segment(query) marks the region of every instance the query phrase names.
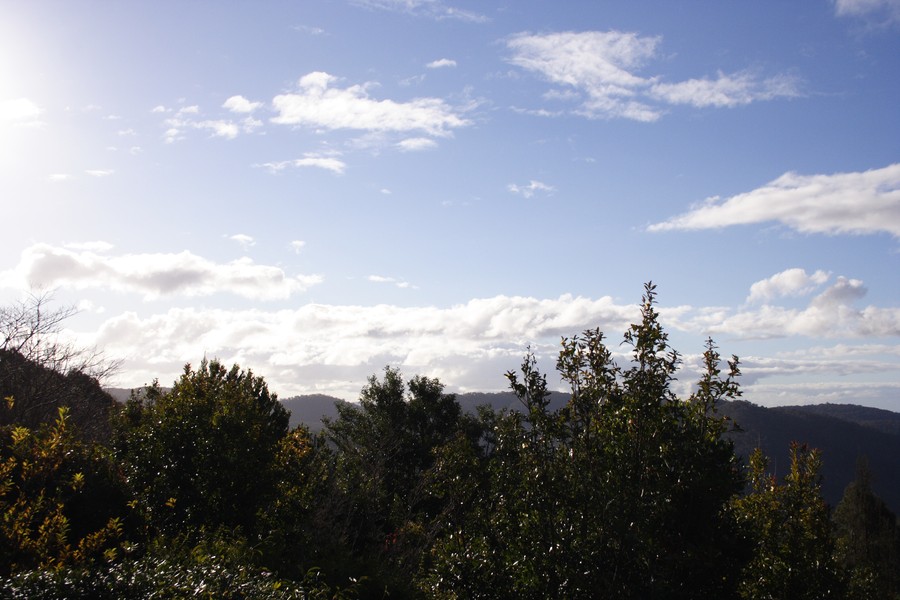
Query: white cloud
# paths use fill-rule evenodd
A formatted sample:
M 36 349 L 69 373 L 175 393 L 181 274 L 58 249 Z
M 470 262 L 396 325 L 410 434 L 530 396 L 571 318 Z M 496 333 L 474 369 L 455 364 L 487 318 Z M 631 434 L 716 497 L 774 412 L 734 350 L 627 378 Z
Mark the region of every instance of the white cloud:
M 230 236 L 229 235 L 229 239 L 236 242 L 242 246 L 242 248 L 246 249 L 255 245 L 256 243 L 253 237 L 245 234 L 235 234 Z
M 337 78 L 323 72 L 312 72 L 299 79 L 298 92 L 278 95 L 273 100 L 273 106 L 279 114 L 271 121 L 280 124 L 328 129 L 349 129 L 373 132 L 404 132 L 419 131 L 432 136 L 447 136 L 456 128 L 466 126 L 468 122 L 457 114 L 454 109 L 438 98 L 419 98 L 406 102 L 396 102 L 392 100 L 376 100 L 369 97 L 370 84 L 352 86 L 345 88 L 332 87 Z
M 512 64 L 540 74 L 551 82 L 566 87 L 551 92 L 550 99 L 581 102 L 574 112 L 592 118 L 625 118 L 650 123 L 661 118 L 666 104 L 686 104 L 698 107 L 730 107 L 783 96 L 797 96 L 795 79 L 779 76 L 761 80 L 747 72 L 730 75 L 721 74 L 715 79 L 693 79 L 681 82 L 664 82 L 660 76 L 642 76 L 638 73 L 651 59 L 656 58 L 661 38 L 640 36 L 636 33 L 587 31 L 583 32 L 563 32 L 534 35 L 525 33 L 512 36 L 507 41 L 507 47 L 513 52 L 509 59 Z
M 295 240 L 290 242 L 289 247 L 297 254 L 299 254 L 306 244 L 306 242 L 301 240 Z
M 204 121 L 190 124 L 195 128 L 208 130 L 212 132 L 213 136 L 218 137 L 223 137 L 227 139 L 234 139 L 238 135 L 240 128 L 234 123 L 229 121 L 219 120 L 206 120 Z
M 13 269 L 0 273 L 0 285 L 20 289 L 42 288 L 47 289 L 65 286 L 81 289 L 95 288 L 143 294 L 145 299 L 176 295 L 192 297 L 228 293 L 259 300 L 285 299 L 321 282 L 322 278 L 317 275 L 288 276 L 278 267 L 256 264 L 246 258 L 224 264 L 216 263 L 186 251 L 175 254 L 138 254 L 110 255 L 96 248 L 77 250 L 43 244 L 35 244 L 24 251 L 17 266 Z
M 743 339 L 768 339 L 801 336 L 815 338 L 855 338 L 900 336 L 900 307 L 883 308 L 872 306 L 858 307 L 854 305 L 866 295 L 866 289 L 862 281 L 839 276 L 835 283 L 810 300 L 806 307 L 794 308 L 765 304 L 756 308 L 742 308 L 733 311 L 719 308 L 698 309 L 671 319 L 669 323 L 681 330 L 719 337 L 723 335 Z M 792 289 L 791 284 L 781 281 L 782 289 Z M 814 282 L 817 277 L 815 273 L 810 279 Z M 769 279 L 778 280 L 779 275 Z
M 135 130 L 131 128 L 126 128 L 128 129 L 122 129 L 117 131 L 117 135 L 122 136 L 132 136 L 136 135 L 136 131 Z
M 22 125 L 35 125 L 40 124 L 38 117 L 42 114 L 43 110 L 34 102 L 26 98 L 18 98 L 0 101 L 0 123 L 5 122 Z
M 437 142 L 431 138 L 417 137 L 415 138 L 408 138 L 402 140 L 396 144 L 399 149 L 404 152 L 419 151 L 433 148 L 437 146 Z
M 808 275 L 805 270 L 798 268 L 791 268 L 763 280 L 752 283 L 747 301 L 751 302 L 766 301 L 785 296 L 800 296 L 810 294 L 816 287 L 825 283 L 830 277 L 829 273 L 820 270 Z
M 236 113 L 251 113 L 262 106 L 263 102 L 252 102 L 240 95 L 230 96 L 223 104 L 222 107 Z
M 446 68 L 452 68 L 457 66 L 457 62 L 452 59 L 442 58 L 433 61 L 426 64 L 426 67 L 431 69 Z
M 809 176 L 787 173 L 766 185 L 753 191 L 736 195 L 723 201 L 714 198 L 684 214 L 647 227 L 649 231 L 715 229 L 734 225 L 751 224 L 775 221 L 804 233 L 857 234 L 889 233 L 895 237 L 900 237 L 900 162 L 886 167 L 867 171 Z
M 71 175 L 62 173 L 56 173 L 49 175 L 49 180 L 59 182 L 69 180 Z
M 115 170 L 109 169 L 95 169 L 91 170 L 86 170 L 85 173 L 93 177 L 99 177 L 97 178 L 106 177 L 113 174 Z
M 157 105 L 149 112 L 154 113 L 165 113 L 170 112 L 170 109 L 169 109 L 162 105 Z
M 191 114 L 199 114 L 199 105 L 191 105 L 189 106 L 185 106 L 179 109 L 177 112 L 178 115 Z
M 513 193 L 519 194 L 526 198 L 530 198 L 537 192 L 552 193 L 555 189 L 555 188 L 539 181 L 531 180 L 528 184 L 524 185 L 512 184 L 508 184 L 507 190 Z
M 263 163 L 255 166 L 265 167 L 272 173 L 276 173 L 283 170 L 288 167 L 310 167 L 319 168 L 331 171 L 336 174 L 343 174 L 347 165 L 333 154 L 305 153 L 303 158 L 275 162 Z
M 470 11 L 459 9 L 448 5 L 441 0 L 351 0 L 355 4 L 370 8 L 400 12 L 441 20 L 450 19 L 478 23 L 483 23 L 489 20 L 486 16 Z

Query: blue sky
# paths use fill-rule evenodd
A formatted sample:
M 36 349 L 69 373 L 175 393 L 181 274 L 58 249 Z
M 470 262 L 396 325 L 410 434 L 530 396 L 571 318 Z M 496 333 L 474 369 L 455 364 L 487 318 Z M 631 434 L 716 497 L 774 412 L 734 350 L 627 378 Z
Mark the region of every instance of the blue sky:
M 280 396 L 321 392 L 352 399 L 369 376 L 388 366 L 441 379 L 451 391 L 500 391 L 530 345 L 556 387 L 553 366 L 561 337 L 599 326 L 619 353 L 622 331 L 636 318 L 644 281 L 657 283 L 662 320 L 683 357 L 682 390 L 693 380 L 706 336 L 742 360 L 745 399 L 760 404 L 850 402 L 900 410 L 900 2 L 893 0 L 728 3 L 375 0 L 304 2 L 0 2 L 0 191 L 5 225 L 0 241 L 0 300 L 9 304 L 29 293 L 52 291 L 55 305 L 79 306 L 64 335 L 124 360 L 114 385 L 173 381 L 185 363 L 215 356 L 261 373 Z

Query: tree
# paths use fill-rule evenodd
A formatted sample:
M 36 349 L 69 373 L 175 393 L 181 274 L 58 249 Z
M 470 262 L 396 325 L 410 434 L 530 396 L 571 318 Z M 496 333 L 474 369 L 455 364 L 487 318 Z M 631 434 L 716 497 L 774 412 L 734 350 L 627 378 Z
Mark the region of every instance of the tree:
M 816 600 L 845 597 L 841 575 L 834 559 L 834 539 L 828 508 L 821 496 L 820 477 L 821 460 L 819 452 L 804 445 L 793 443 L 790 452 L 790 470 L 783 483 L 778 483 L 774 476 L 767 474 L 767 459 L 758 448 L 750 457 L 750 493 L 735 501 L 736 513 L 754 545 L 752 558 L 744 570 L 739 591 L 740 597 L 749 600 L 777 599 L 790 600 Z
M 588 330 L 581 336 L 563 340 L 556 369 L 571 388 L 570 401 L 561 411 L 549 411 L 546 377 L 537 371 L 535 357 L 527 355 L 520 374 L 508 373 L 510 383 L 525 411 L 489 416 L 488 455 L 464 482 L 446 481 L 444 485 L 473 491 L 456 497 L 460 503 L 470 503 L 465 516 L 437 544 L 435 565 L 422 587 L 436 597 L 534 598 L 560 597 L 575 598 L 726 598 L 734 593 L 740 563 L 740 540 L 729 507 L 730 499 L 743 487 L 731 443 L 722 437 L 729 424 L 715 413 L 718 401 L 739 396 L 737 358 L 730 360 L 728 374 L 722 377 L 719 354 L 710 340 L 704 355 L 706 370 L 694 395 L 680 400 L 670 387 L 680 362 L 657 318 L 655 286 L 646 284 L 640 321 L 628 329 L 623 342 L 631 348 L 632 363 L 624 368 L 616 364 L 600 330 Z M 458 479 L 462 469 L 453 468 L 453 456 L 440 469 Z M 459 452 L 455 459 L 473 466 L 472 455 Z
M 866 459 L 861 458 L 858 462 L 856 479 L 847 486 L 842 499 L 834 510 L 833 519 L 837 539 L 836 546 L 838 562 L 850 577 L 851 591 L 857 595 L 888 600 L 900 598 L 900 529 L 896 516 L 871 489 L 871 476 Z
M 282 442 L 288 434 L 288 414 L 268 388 L 264 380 L 234 365 L 230 370 L 216 360 L 203 360 L 196 371 L 186 364 L 183 374 L 170 391 L 164 391 L 156 382 L 142 396 L 131 399 L 118 418 L 114 449 L 116 457 L 123 468 L 129 485 L 150 523 L 162 531 L 178 532 L 188 528 L 240 528 L 249 533 L 254 531 L 260 513 L 273 502 L 278 491 L 278 457 Z
M 325 436 L 334 449 L 334 471 L 330 495 L 326 498 L 323 513 L 352 559 L 364 563 L 376 579 L 383 579 L 395 595 L 411 594 L 410 579 L 426 557 L 444 506 L 428 485 L 436 454 L 458 437 L 477 436 L 471 419 L 464 416 L 454 395 L 444 393 L 444 386 L 436 379 L 417 376 L 405 382 L 399 370 L 387 367 L 381 380 L 372 375 L 361 392 L 359 404 L 338 404 L 338 418 L 325 422 Z
M 0 308 L 0 350 L 14 351 L 28 360 L 54 371 L 65 374 L 73 371 L 83 373 L 101 382 L 116 372 L 122 361 L 108 360 L 103 352 L 95 348 L 80 348 L 61 337 L 62 323 L 77 313 L 77 309 L 71 306 L 51 309 L 52 295 L 48 293 L 29 294 L 26 299 Z

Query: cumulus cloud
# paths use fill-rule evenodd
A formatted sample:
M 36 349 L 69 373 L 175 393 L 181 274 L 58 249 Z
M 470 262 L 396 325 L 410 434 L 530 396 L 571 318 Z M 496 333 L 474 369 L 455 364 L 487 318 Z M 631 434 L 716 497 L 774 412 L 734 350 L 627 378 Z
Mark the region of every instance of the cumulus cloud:
M 457 66 L 457 62 L 452 59 L 442 58 L 433 61 L 426 64 L 426 67 L 431 69 L 448 68 L 452 68 Z
M 511 54 L 508 61 L 524 69 L 540 74 L 550 82 L 564 87 L 551 93 L 551 99 L 580 103 L 574 112 L 592 118 L 624 118 L 651 123 L 661 117 L 667 105 L 684 104 L 700 107 L 731 107 L 779 97 L 798 95 L 797 82 L 790 77 L 778 76 L 762 79 L 748 72 L 729 74 L 720 73 L 715 79 L 698 78 L 680 82 L 666 82 L 656 75 L 642 76 L 639 71 L 657 56 L 661 38 L 616 31 L 588 31 L 541 34 L 520 33 L 511 37 L 506 42 Z
M 251 113 L 262 106 L 262 102 L 253 102 L 240 95 L 230 96 L 223 104 L 222 107 L 236 113 Z
M 299 254 L 306 244 L 306 242 L 301 240 L 292 240 L 289 245 L 292 250 L 297 254 Z
M 551 193 L 556 190 L 555 188 L 536 180 L 531 180 L 528 184 L 524 185 L 512 184 L 508 184 L 507 188 L 510 192 L 521 195 L 526 198 L 531 198 L 536 192 Z
M 855 306 L 867 294 L 863 281 L 839 276 L 833 284 L 811 299 L 804 308 L 791 308 L 770 304 L 746 307 L 733 310 L 718 308 L 697 309 L 671 320 L 670 324 L 682 330 L 701 333 L 715 337 L 724 336 L 742 339 L 769 339 L 799 336 L 814 338 L 847 338 L 890 337 L 900 335 L 900 307 Z M 762 282 L 756 289 L 757 298 L 767 293 L 775 294 L 774 288 L 785 290 L 795 290 L 803 278 L 793 274 L 786 275 L 782 273 Z M 824 276 L 815 274 L 806 278 L 811 284 Z M 751 285 L 751 298 L 755 291 Z M 792 276 L 798 280 L 791 283 Z
M 319 275 L 302 275 L 290 277 L 279 267 L 256 264 L 246 258 L 222 264 L 214 262 L 189 252 L 174 253 L 109 255 L 103 247 L 79 248 L 58 247 L 47 244 L 35 244 L 24 251 L 17 266 L 0 274 L 0 285 L 19 289 L 69 287 L 77 289 L 103 289 L 141 294 L 148 300 L 164 296 L 207 296 L 217 293 L 228 293 L 259 300 L 284 299 L 301 292 L 323 281 Z
M 789 172 L 760 188 L 725 199 L 713 198 L 684 214 L 648 227 L 648 231 L 715 229 L 734 225 L 751 224 L 775 221 L 804 233 L 849 234 L 887 233 L 900 238 L 900 162 L 887 167 L 861 172 L 854 172 L 825 175 L 801 175 Z
M 431 136 L 449 136 L 454 129 L 470 124 L 450 106 L 439 98 L 418 98 L 405 102 L 372 99 L 368 94 L 372 84 L 354 85 L 344 88 L 333 86 L 339 79 L 324 72 L 311 72 L 299 80 L 296 92 L 278 95 L 273 100 L 273 105 L 278 114 L 272 121 L 279 124 L 309 127 L 330 130 L 346 129 L 373 132 L 411 132 L 418 131 Z
M 399 12 L 440 20 L 456 20 L 477 23 L 487 22 L 488 18 L 481 14 L 451 6 L 441 0 L 352 0 L 354 4 L 369 8 Z
M 770 277 L 752 284 L 747 301 L 752 302 L 766 301 L 785 296 L 802 296 L 810 293 L 829 279 L 830 275 L 826 271 L 818 270 L 808 275 L 804 269 L 793 268 L 781 272 Z
M 263 167 L 267 169 L 272 173 L 276 173 L 281 171 L 288 167 L 311 167 L 324 169 L 339 175 L 344 173 L 346 169 L 346 163 L 338 158 L 333 154 L 305 153 L 303 158 L 274 162 L 263 163 L 255 166 Z

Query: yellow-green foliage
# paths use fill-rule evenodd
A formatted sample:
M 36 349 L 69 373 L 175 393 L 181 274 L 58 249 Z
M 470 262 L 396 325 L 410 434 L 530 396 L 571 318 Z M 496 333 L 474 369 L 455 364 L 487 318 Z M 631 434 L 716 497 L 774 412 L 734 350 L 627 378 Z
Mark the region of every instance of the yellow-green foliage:
M 122 536 L 122 524 L 119 518 L 111 518 L 100 528 L 80 535 L 74 534 L 67 508 L 78 495 L 85 493 L 85 467 L 91 468 L 93 462 L 88 449 L 74 437 L 68 423 L 68 410 L 60 407 L 57 419 L 51 426 L 35 431 L 19 426 L 0 429 L 0 552 L 4 572 L 33 568 L 54 568 L 85 563 L 98 557 L 115 558 L 115 543 Z M 7 405 L 13 400 L 7 397 Z

